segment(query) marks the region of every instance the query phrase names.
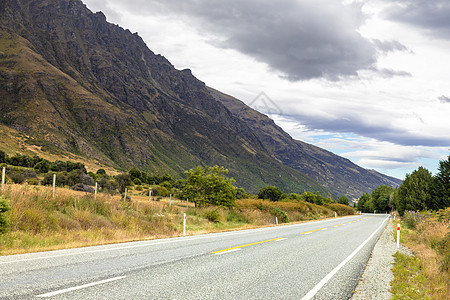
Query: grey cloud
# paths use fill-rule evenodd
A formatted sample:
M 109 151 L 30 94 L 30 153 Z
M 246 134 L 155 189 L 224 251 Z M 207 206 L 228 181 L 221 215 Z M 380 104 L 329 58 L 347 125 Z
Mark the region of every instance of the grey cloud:
M 410 51 L 407 47 L 399 42 L 394 40 L 392 41 L 382 41 L 378 39 L 373 39 L 375 40 L 372 40 L 377 49 L 383 52 L 405 51 Z
M 450 103 L 450 97 L 448 97 L 443 95 L 439 97 L 438 96 L 438 100 L 442 103 Z
M 412 77 L 412 74 L 406 71 L 396 70 L 385 68 L 382 69 L 378 71 L 381 76 L 385 78 L 390 78 L 398 76 L 403 77 Z
M 408 132 L 407 130 L 400 129 L 394 126 L 392 121 L 387 117 L 386 122 L 378 125 L 367 123 L 363 116 L 367 114 L 355 115 L 350 115 L 337 119 L 332 120 L 318 116 L 305 115 L 301 114 L 297 114 L 293 115 L 285 116 L 300 123 L 310 129 L 319 129 L 332 132 L 352 133 L 382 141 L 387 141 L 395 144 L 407 146 L 419 146 L 442 147 L 447 147 L 450 143 L 450 138 L 441 138 L 426 136 L 420 136 L 416 134 Z
M 431 34 L 445 39 L 450 39 L 450 1 L 446 0 L 389 0 L 389 4 L 395 3 L 384 11 L 385 16 L 391 20 L 408 24 L 425 29 Z
M 373 68 L 376 63 L 376 50 L 372 42 L 362 37 L 357 31 L 365 18 L 358 4 L 344 5 L 339 1 L 331 0 L 314 1 L 304 0 L 228 0 L 185 0 L 181 1 L 151 0 L 129 0 L 125 4 L 136 13 L 147 14 L 159 13 L 176 16 L 195 28 L 217 46 L 234 49 L 267 64 L 270 68 L 281 73 L 281 76 L 293 81 L 321 78 L 336 80 L 349 76 L 356 76 L 360 70 Z

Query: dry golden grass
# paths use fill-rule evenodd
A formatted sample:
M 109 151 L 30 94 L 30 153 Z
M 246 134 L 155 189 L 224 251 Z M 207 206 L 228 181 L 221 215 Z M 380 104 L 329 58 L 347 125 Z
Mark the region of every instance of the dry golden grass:
M 182 235 L 183 213 L 188 213 L 187 234 L 195 234 L 252 228 L 263 226 L 274 225 L 277 217 L 279 223 L 296 222 L 334 217 L 334 212 L 324 207 L 304 202 L 274 202 L 252 199 L 238 200 L 234 208 L 201 207 L 197 209 L 192 202 L 186 211 L 186 202 L 175 199 L 163 198 L 158 201 L 149 201 L 148 196 L 136 191 L 130 191 L 132 201 L 123 201 L 120 195 L 113 196 L 101 193 L 94 200 L 94 195 L 62 188 L 56 188 L 56 197 L 52 198 L 52 187 L 7 184 L 5 195 L 12 209 L 6 213 L 10 224 L 9 231 L 0 236 L 0 255 L 60 249 L 93 245 L 178 236 Z
M 399 254 L 396 255 L 396 263 L 393 270 L 395 278 L 392 283 L 393 299 L 450 299 L 449 280 L 449 276 L 450 240 L 450 221 L 447 217 L 439 221 L 435 216 L 419 224 L 415 230 L 407 228 L 403 225 L 401 241 L 415 253 L 414 258 Z M 449 215 L 450 209 L 448 207 L 446 215 Z

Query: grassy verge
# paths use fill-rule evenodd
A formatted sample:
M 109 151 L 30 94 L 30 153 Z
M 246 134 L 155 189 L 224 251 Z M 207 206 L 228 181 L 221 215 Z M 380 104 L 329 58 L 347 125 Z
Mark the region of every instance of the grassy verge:
M 414 253 L 414 256 L 409 256 L 399 253 L 395 253 L 395 261 L 393 269 L 394 279 L 391 283 L 391 291 L 394 299 L 450 299 L 449 287 L 450 245 L 449 217 L 450 215 L 450 208 L 434 214 L 423 220 L 416 222 L 412 222 L 409 220 L 402 220 L 401 242 L 411 249 Z
M 8 230 L 0 236 L 0 255 L 60 249 L 120 242 L 178 236 L 182 235 L 183 213 L 187 212 L 187 234 L 194 234 L 271 225 L 277 221 L 283 223 L 322 219 L 334 216 L 334 211 L 325 207 L 301 201 L 293 202 L 275 202 L 251 199 L 236 201 L 236 205 L 233 209 L 212 207 L 195 208 L 191 202 L 186 211 L 186 202 L 174 199 L 170 203 L 168 198 L 149 202 L 148 196 L 130 193 L 132 201 L 124 201 L 117 195 L 98 194 L 96 200 L 92 194 L 60 188 L 56 188 L 56 195 L 53 199 L 51 188 L 43 186 L 17 185 L 7 185 L 4 196 L 11 209 L 3 214 L 8 221 Z M 338 215 L 344 215 L 346 208 L 334 207 L 333 210 L 343 210 Z

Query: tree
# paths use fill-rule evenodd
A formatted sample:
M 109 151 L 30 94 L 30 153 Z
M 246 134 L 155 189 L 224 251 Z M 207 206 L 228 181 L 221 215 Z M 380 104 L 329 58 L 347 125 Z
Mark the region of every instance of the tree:
M 262 188 L 261 188 L 258 193 L 258 199 L 268 199 L 272 201 L 277 201 L 281 200 L 284 194 L 278 187 L 272 186 L 267 186 Z
M 6 163 L 8 158 L 7 154 L 3 151 L 0 150 L 0 163 Z
M 391 210 L 390 204 L 390 200 L 391 196 L 394 192 L 394 190 L 391 186 L 383 185 L 378 187 L 374 190 L 373 191 L 371 196 L 373 204 L 373 209 L 377 211 L 378 212 L 386 212 Z
M 357 210 L 362 212 L 366 212 L 365 209 L 365 203 L 370 201 L 371 200 L 371 196 L 367 193 L 364 193 L 359 199 L 357 204 L 356 207 Z
M 315 201 L 316 195 L 313 193 L 309 191 L 305 192 L 301 196 L 303 200 L 310 203 L 314 203 Z
M 115 181 L 118 189 L 120 193 L 124 193 L 126 187 L 131 185 L 132 183 L 131 178 L 129 174 L 120 174 L 115 177 Z
M 430 172 L 426 169 L 420 166 L 418 169 L 407 175 L 405 179 L 398 189 L 394 196 L 394 203 L 396 208 L 400 215 L 404 216 L 403 215 L 406 210 L 411 210 L 418 211 L 427 209 L 430 205 L 432 207 L 431 190 L 433 182 L 433 178 Z
M 106 175 L 106 171 L 103 169 L 101 168 L 97 170 L 96 174 L 104 176 L 102 175 Z
M 235 179 L 226 177 L 228 170 L 222 167 L 217 166 L 211 167 L 200 167 L 200 166 L 186 172 L 187 178 L 181 192 L 182 197 L 194 202 L 196 206 L 212 205 L 229 207 L 233 206 L 236 198 L 236 191 L 234 185 Z
M 38 171 L 40 173 L 48 173 L 50 169 L 50 163 L 49 161 L 44 159 L 44 160 L 41 161 L 35 164 L 34 169 Z
M 349 205 L 349 201 L 347 197 L 343 195 L 343 196 L 340 197 L 337 202 L 341 204 L 348 205 Z
M 447 159 L 439 162 L 438 172 L 434 178 L 431 191 L 431 201 L 428 208 L 437 210 L 443 208 L 450 206 L 450 154 Z

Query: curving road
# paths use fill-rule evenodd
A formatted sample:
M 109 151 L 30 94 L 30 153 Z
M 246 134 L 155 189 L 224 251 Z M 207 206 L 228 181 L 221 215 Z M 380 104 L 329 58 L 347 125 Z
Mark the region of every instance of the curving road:
M 274 299 L 349 299 L 355 287 L 373 248 L 387 221 L 389 215 L 362 215 L 307 223 L 212 234 L 91 247 L 0 257 L 0 299 Z

